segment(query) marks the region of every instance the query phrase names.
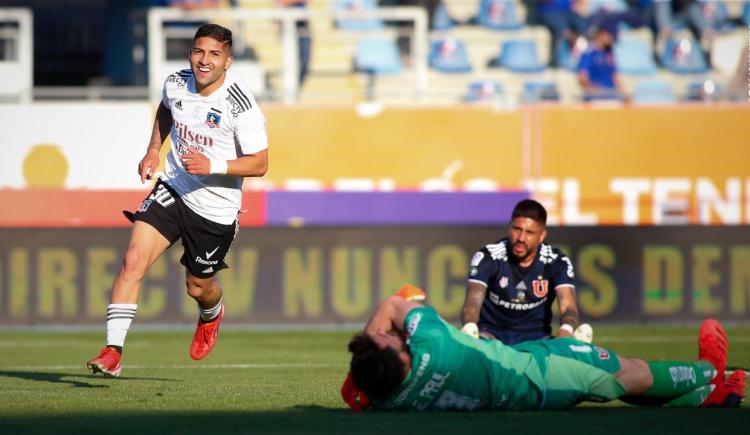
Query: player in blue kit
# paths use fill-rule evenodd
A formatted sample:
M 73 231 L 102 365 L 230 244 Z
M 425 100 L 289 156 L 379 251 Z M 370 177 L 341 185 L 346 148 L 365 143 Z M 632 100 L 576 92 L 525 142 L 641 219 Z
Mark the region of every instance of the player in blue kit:
M 462 312 L 463 332 L 473 336 L 498 339 L 508 344 L 551 337 L 552 304 L 557 299 L 560 315 L 559 337 L 571 337 L 580 323 L 576 300 L 574 270 L 571 260 L 558 249 L 544 243 L 547 235 L 546 225 L 547 213 L 543 206 L 535 200 L 526 199 L 519 202 L 513 210 L 510 225 L 509 237 L 488 245 L 476 252 L 471 261 L 466 292 L 466 297 Z

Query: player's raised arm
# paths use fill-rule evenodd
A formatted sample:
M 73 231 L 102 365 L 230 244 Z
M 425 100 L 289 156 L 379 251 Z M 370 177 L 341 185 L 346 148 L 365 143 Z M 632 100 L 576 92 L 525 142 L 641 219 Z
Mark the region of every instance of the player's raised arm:
M 159 106 L 156 113 L 151 136 L 145 155 L 139 163 L 138 170 L 142 184 L 146 180 L 150 180 L 155 172 L 160 162 L 159 153 L 162 145 L 169 134 L 172 126 L 173 120 L 171 112 L 162 102 Z
M 378 333 L 385 333 L 395 331 L 399 333 L 404 333 L 404 321 L 408 313 L 413 309 L 421 306 L 421 304 L 393 295 L 384 300 L 378 307 L 366 325 L 365 330 L 366 334 L 374 335 Z

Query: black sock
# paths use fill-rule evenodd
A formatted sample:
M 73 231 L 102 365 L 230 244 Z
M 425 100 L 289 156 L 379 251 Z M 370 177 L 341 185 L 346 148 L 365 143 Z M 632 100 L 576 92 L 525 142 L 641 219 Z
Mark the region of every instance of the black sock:
M 123 351 L 123 347 L 121 346 L 110 345 L 106 346 L 115 349 L 118 353 L 122 355 Z

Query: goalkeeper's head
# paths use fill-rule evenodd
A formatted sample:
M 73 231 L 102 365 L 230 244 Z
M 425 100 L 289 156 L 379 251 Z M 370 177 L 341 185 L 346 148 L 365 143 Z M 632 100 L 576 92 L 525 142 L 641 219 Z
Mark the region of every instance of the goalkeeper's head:
M 387 399 L 406 377 L 409 356 L 402 338 L 397 335 L 385 335 L 373 337 L 365 333 L 361 333 L 354 336 L 349 343 L 348 349 L 352 354 L 350 369 L 355 386 L 366 394 L 370 399 L 381 400 Z

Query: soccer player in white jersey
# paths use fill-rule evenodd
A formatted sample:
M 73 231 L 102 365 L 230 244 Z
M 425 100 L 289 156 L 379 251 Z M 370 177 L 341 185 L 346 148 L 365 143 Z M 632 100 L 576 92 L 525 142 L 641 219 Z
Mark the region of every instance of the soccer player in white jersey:
M 134 223 L 131 237 L 121 270 L 113 285 L 111 297 L 107 312 L 107 344 L 96 358 L 88 361 L 87 366 L 92 372 L 116 377 L 120 375 L 122 350 L 125 338 L 136 311 L 142 281 L 148 269 L 161 254 L 180 238 L 185 252 L 180 261 L 186 268 L 187 294 L 197 301 L 200 314 L 198 325 L 190 349 L 190 356 L 197 361 L 204 358 L 214 347 L 223 313 L 222 290 L 214 279 L 216 272 L 227 267 L 223 260 L 229 250 L 238 229 L 237 216 L 241 206 L 243 177 L 261 177 L 267 172 L 267 140 L 264 117 L 248 88 L 230 70 L 232 63 L 232 32 L 217 24 L 205 24 L 197 30 L 189 56 L 190 68 L 174 73 L 165 80 L 162 100 L 156 113 L 151 139 L 145 155 L 137 167 L 142 182 L 151 179 L 160 163 L 160 148 L 169 133 L 171 140 L 171 150 L 167 157 L 163 176 L 135 213 L 125 213 Z

